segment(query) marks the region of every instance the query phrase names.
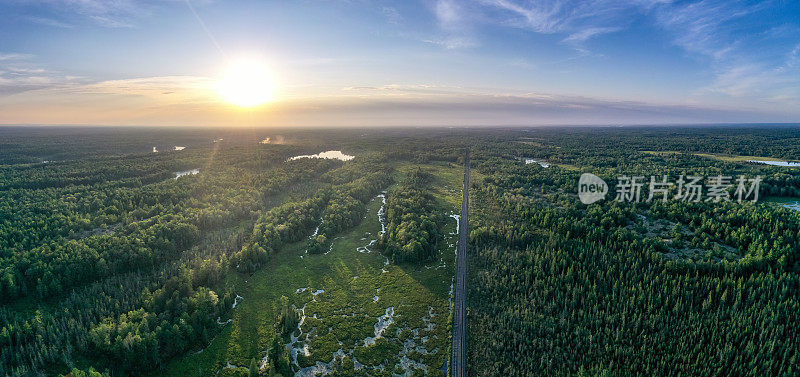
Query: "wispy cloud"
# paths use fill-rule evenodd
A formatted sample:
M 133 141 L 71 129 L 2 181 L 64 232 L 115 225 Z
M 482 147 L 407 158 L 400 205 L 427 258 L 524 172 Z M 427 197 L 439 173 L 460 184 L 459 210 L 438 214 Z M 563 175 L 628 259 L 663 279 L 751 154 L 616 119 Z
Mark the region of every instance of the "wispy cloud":
M 21 93 L 36 90 L 55 87 L 63 84 L 70 80 L 67 78 L 54 76 L 49 72 L 42 70 L 28 70 L 11 67 L 4 67 L 0 72 L 0 95 L 8 95 Z
M 439 37 L 428 39 L 425 41 L 432 43 L 438 44 L 448 49 L 452 49 L 473 47 L 477 45 L 473 32 L 470 17 L 470 13 L 463 8 L 466 3 L 455 0 L 437 0 L 434 7 L 434 11 L 443 35 Z
M 66 76 L 39 68 L 29 68 L 17 66 L 2 66 L 0 69 L 0 97 L 38 90 L 59 88 L 71 85 L 80 82 L 80 78 L 73 76 Z
M 670 0 L 553 0 L 530 1 L 509 0 L 480 0 L 484 5 L 507 11 L 506 17 L 511 17 L 504 21 L 518 27 L 525 27 L 541 33 L 558 33 L 563 32 L 574 33 L 589 28 L 615 27 L 621 25 L 625 25 L 630 18 L 640 13 L 646 13 L 657 5 L 669 3 Z
M 438 0 L 435 14 L 443 30 L 463 30 L 469 27 L 471 22 L 481 21 L 502 27 L 506 26 L 527 29 L 537 33 L 566 35 L 561 41 L 580 49 L 591 38 L 626 29 L 637 17 L 647 20 L 671 34 L 676 44 L 690 52 L 704 54 L 718 59 L 723 58 L 735 47 L 735 41 L 728 28 L 731 22 L 764 8 L 763 4 L 751 4 L 725 0 L 708 0 L 675 2 L 669 0 L 471 0 L 456 2 L 452 0 Z M 467 18 L 460 14 L 460 9 L 467 9 L 480 15 Z
M 46 26 L 68 28 L 73 26 L 72 21 L 78 22 L 81 17 L 89 20 L 94 24 L 111 28 L 127 28 L 134 27 L 137 21 L 156 11 L 161 7 L 170 5 L 177 6 L 185 6 L 184 0 L 27 0 L 32 3 L 48 7 L 56 14 L 63 16 L 58 18 L 37 16 L 28 18 L 29 21 Z M 199 0 L 192 3 L 206 3 L 211 0 Z
M 51 18 L 41 17 L 35 17 L 27 17 L 27 20 L 37 24 L 51 27 L 64 28 L 71 28 L 74 26 L 69 23 L 56 20 Z
M 589 54 L 590 52 L 585 46 L 586 42 L 590 39 L 599 35 L 617 32 L 623 29 L 620 27 L 590 27 L 571 34 L 562 40 L 562 42 L 571 46 L 576 50 L 584 54 Z
M 569 43 L 582 43 L 595 36 L 603 34 L 612 33 L 623 29 L 619 27 L 591 27 L 571 34 L 566 38 L 562 41 Z
M 749 98 L 770 103 L 777 103 L 792 104 L 800 107 L 800 43 L 786 55 L 782 63 L 777 65 L 758 61 L 729 65 L 719 70 L 711 84 L 700 89 L 699 93 L 716 93 L 734 97 Z
M 77 86 L 70 88 L 70 91 L 77 93 L 92 94 L 105 94 L 125 96 L 134 96 L 157 97 L 168 95 L 182 94 L 188 97 L 200 97 L 207 98 L 209 93 L 213 93 L 213 88 L 214 80 L 208 77 L 188 76 L 160 76 L 156 77 L 150 77 L 102 81 L 100 82 Z
M 145 4 L 131 0 L 56 0 L 52 2 L 61 5 L 61 6 L 87 17 L 93 20 L 97 23 L 103 26 L 115 28 L 133 26 L 133 19 L 142 14 Z
M 659 8 L 657 12 L 657 24 L 673 35 L 675 44 L 691 53 L 708 58 L 713 75 L 712 81 L 695 92 L 697 95 L 716 94 L 740 98 L 748 98 L 756 102 L 792 104 L 800 104 L 800 69 L 797 65 L 800 44 L 776 57 L 761 51 L 754 53 L 753 46 L 782 46 L 774 43 L 777 39 L 789 37 L 786 33 L 790 30 L 797 30 L 797 25 L 782 24 L 769 27 L 761 33 L 753 33 L 751 24 L 747 22 L 748 17 L 764 10 L 770 2 L 746 3 L 721 0 L 703 0 L 695 2 L 676 4 L 669 7 Z
M 659 9 L 656 13 L 657 24 L 673 35 L 675 44 L 690 52 L 702 54 L 717 59 L 724 59 L 734 48 L 736 42 L 725 28 L 726 24 L 753 11 L 736 2 L 728 1 L 711 1 L 705 0 L 697 2 L 680 4 Z
M 45 69 L 30 61 L 34 55 L 14 53 L 0 53 L 0 95 L 7 95 L 56 86 L 67 79 Z
M 786 66 L 787 69 L 792 68 L 797 68 L 800 64 L 800 43 L 798 43 L 792 50 L 788 55 Z
M 469 35 L 473 44 L 448 43 L 447 48 L 471 47 L 478 38 L 472 31 L 478 29 L 473 24 L 480 23 L 484 26 L 497 28 L 514 27 L 541 34 L 562 35 L 561 43 L 571 47 L 581 55 L 603 55 L 592 52 L 591 41 L 602 36 L 625 31 L 634 23 L 649 24 L 652 29 L 664 34 L 677 46 L 702 63 L 707 64 L 711 73 L 708 82 L 699 84 L 695 95 L 713 94 L 773 101 L 796 97 L 800 100 L 797 87 L 800 83 L 798 46 L 783 52 L 787 57 L 766 56 L 763 52 L 754 53 L 752 49 L 762 46 L 782 46 L 771 42 L 778 38 L 796 39 L 798 24 L 757 24 L 765 29 L 761 32 L 753 32 L 753 16 L 762 21 L 771 17 L 767 12 L 774 12 L 775 1 L 749 2 L 722 0 L 697 0 L 689 1 L 655 0 L 469 0 L 456 3 L 451 0 L 438 0 L 435 14 L 441 27 L 450 36 Z M 463 17 L 463 8 L 473 13 L 470 17 Z
M 4 61 L 17 60 L 26 59 L 31 57 L 33 56 L 29 54 L 11 53 L 0 53 L 0 61 Z
M 514 25 L 520 27 L 528 27 L 540 33 L 554 33 L 562 30 L 568 19 L 560 15 L 564 10 L 566 4 L 560 1 L 543 1 L 524 4 L 511 0 L 493 0 L 485 2 L 488 5 L 502 9 L 511 13 L 514 17 L 509 20 Z
M 509 0 L 476 0 L 455 2 L 451 0 L 438 0 L 435 13 L 442 29 L 449 34 L 461 36 L 476 23 L 486 23 L 498 26 L 521 28 L 544 34 L 564 34 L 563 42 L 585 53 L 584 43 L 593 37 L 622 30 L 630 21 L 631 13 L 647 12 L 656 5 L 664 3 L 668 0 L 549 0 L 531 1 Z M 452 44 L 449 48 L 464 47 L 471 47 L 475 45 L 473 35 L 472 44 Z M 464 17 L 460 9 L 468 9 L 472 17 Z
M 396 25 L 402 23 L 403 18 L 399 11 L 394 7 L 387 6 L 382 8 L 381 12 L 385 16 L 387 21 L 391 24 L 395 24 Z

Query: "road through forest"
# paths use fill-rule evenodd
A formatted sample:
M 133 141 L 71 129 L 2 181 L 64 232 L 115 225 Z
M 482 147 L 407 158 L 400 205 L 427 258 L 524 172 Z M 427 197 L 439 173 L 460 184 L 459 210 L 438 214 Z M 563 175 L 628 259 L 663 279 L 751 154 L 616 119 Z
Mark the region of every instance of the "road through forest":
M 467 263 L 466 259 L 467 243 L 469 167 L 469 149 L 465 154 L 465 167 L 462 208 L 458 231 L 459 235 L 457 254 L 457 262 L 455 295 L 453 319 L 453 344 L 452 346 L 451 377 L 466 377 L 466 298 L 467 290 L 466 286 L 467 274 Z

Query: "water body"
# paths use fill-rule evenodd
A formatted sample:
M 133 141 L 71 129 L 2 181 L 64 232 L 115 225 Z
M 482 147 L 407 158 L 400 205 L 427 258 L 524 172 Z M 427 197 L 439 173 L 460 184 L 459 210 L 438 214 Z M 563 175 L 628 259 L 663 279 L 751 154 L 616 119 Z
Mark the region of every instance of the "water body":
M 460 227 L 460 215 L 458 214 L 452 214 L 448 216 L 456 220 L 456 229 L 455 231 L 450 233 L 452 235 L 457 235 L 459 231 Z
M 343 161 L 347 161 L 352 160 L 355 156 L 343 154 L 341 151 L 337 151 L 331 150 L 332 151 L 327 151 L 312 155 L 301 155 L 292 157 L 287 160 L 288 161 L 304 158 L 314 158 L 333 159 L 337 159 Z
M 793 202 L 795 203 L 791 203 L 783 204 L 782 206 L 789 209 L 796 211 L 800 211 L 800 202 Z
M 189 170 L 176 172 L 174 173 L 175 175 L 174 179 L 176 179 L 183 176 L 190 175 L 194 175 L 199 173 L 200 171 L 200 169 L 198 167 L 197 169 L 193 169 Z
M 394 321 L 394 307 L 392 306 L 387 308 L 384 315 L 378 318 L 377 322 L 374 326 L 374 337 L 369 337 L 364 340 L 364 347 L 370 346 L 375 344 L 376 340 L 382 338 L 384 332 Z
M 385 212 L 386 198 L 386 191 L 384 191 L 376 197 L 381 197 L 382 203 L 382 204 L 377 213 L 378 219 L 381 225 L 381 231 L 379 232 L 379 236 L 380 236 L 386 232 L 386 225 L 384 216 Z
M 762 164 L 774 166 L 793 167 L 800 167 L 800 162 L 784 161 L 780 161 L 760 160 L 747 160 L 747 162 L 750 162 Z
M 232 303 L 232 308 L 235 309 L 238 304 L 240 299 L 243 299 L 243 297 L 237 294 L 235 298 L 233 305 Z
M 523 161 L 524 161 L 525 164 L 529 164 L 536 163 L 540 165 L 540 166 L 544 168 L 548 168 L 551 166 L 550 163 L 539 160 L 534 159 L 525 157 L 523 157 L 519 159 Z
M 382 202 L 381 206 L 376 214 L 381 225 L 381 230 L 378 235 L 380 237 L 386 230 L 386 226 L 384 216 L 386 201 L 385 191 L 384 193 L 378 195 L 376 198 L 381 198 Z M 378 240 L 373 238 L 369 243 L 363 246 L 357 247 L 357 251 L 361 253 L 372 253 L 372 249 L 368 249 L 376 244 Z M 362 238 L 362 240 L 366 240 L 366 238 Z

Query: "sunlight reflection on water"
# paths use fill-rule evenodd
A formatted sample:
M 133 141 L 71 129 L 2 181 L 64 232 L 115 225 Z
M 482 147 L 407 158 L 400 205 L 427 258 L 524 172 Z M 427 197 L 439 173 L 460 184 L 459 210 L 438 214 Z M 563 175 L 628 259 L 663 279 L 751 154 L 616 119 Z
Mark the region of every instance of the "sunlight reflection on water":
M 312 155 L 301 155 L 292 157 L 286 160 L 289 161 L 294 160 L 302 158 L 317 158 L 332 159 L 336 159 L 346 161 L 352 160 L 355 156 L 343 154 L 341 151 L 337 151 L 331 150 L 332 151 L 327 151 Z
M 776 166 L 781 166 L 796 167 L 800 166 L 800 162 L 781 161 L 759 160 L 748 160 L 746 161 L 750 162 L 769 165 Z

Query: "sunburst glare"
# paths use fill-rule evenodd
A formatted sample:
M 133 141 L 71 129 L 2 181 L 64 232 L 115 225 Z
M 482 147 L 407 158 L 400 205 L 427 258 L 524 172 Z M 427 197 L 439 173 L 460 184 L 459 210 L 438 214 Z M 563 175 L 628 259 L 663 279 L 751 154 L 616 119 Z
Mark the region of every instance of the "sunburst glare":
M 217 84 L 217 91 L 222 98 L 227 102 L 237 106 L 248 108 L 258 106 L 273 101 L 275 97 L 275 81 L 272 73 L 268 65 L 261 61 L 252 59 L 243 59 L 231 62 Z

